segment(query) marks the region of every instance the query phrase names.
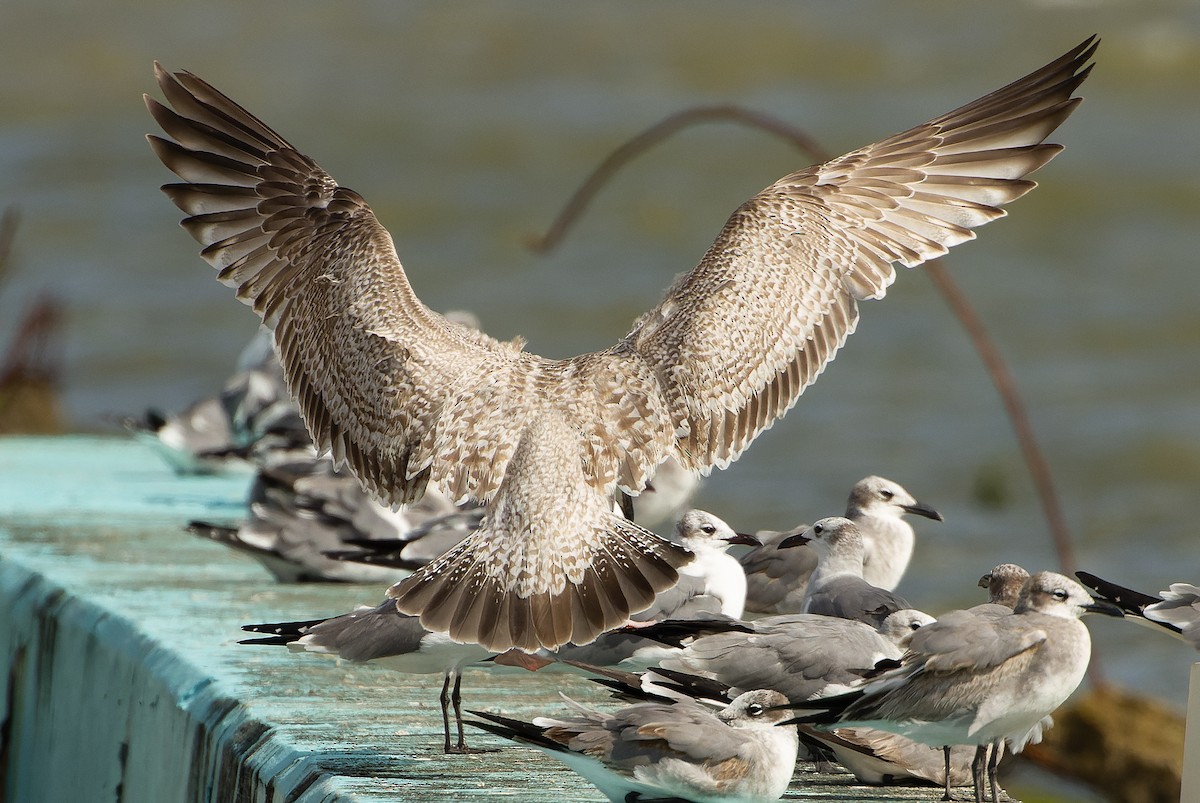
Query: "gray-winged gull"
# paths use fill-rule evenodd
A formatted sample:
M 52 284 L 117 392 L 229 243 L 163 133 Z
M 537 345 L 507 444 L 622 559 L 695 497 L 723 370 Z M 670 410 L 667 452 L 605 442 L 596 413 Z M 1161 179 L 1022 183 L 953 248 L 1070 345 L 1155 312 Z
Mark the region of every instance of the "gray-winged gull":
M 374 608 L 364 606 L 352 612 L 322 620 L 257 624 L 242 626 L 245 631 L 273 634 L 262 638 L 243 640 L 241 644 L 285 645 L 292 651 L 336 656 L 352 662 L 367 662 L 408 674 L 443 674 L 444 680 L 439 699 L 444 729 L 444 752 L 458 754 L 477 752 L 465 745 L 460 708 L 462 669 L 467 665 L 481 661 L 494 654 L 477 645 L 453 642 L 445 634 L 427 631 L 416 616 L 400 613 L 390 598 Z M 452 705 L 457 729 L 457 741 L 452 745 L 448 710 Z
M 414 556 L 432 548 L 438 551 L 421 562 L 427 562 L 453 544 L 442 541 L 440 530 L 433 530 L 434 523 L 446 521 L 447 516 L 477 523 L 480 513 L 461 509 L 434 488 L 420 499 L 395 511 L 375 500 L 348 471 L 337 471 L 331 458 L 317 456 L 308 449 L 265 449 L 255 452 L 257 470 L 248 496 L 248 518 L 236 526 L 198 521 L 190 523 L 189 531 L 240 551 L 258 560 L 279 582 L 306 582 L 319 581 L 391 583 L 408 573 L 391 563 L 368 564 L 334 559 L 327 554 L 374 542 L 411 547 Z M 450 531 L 455 544 L 466 535 L 465 527 Z M 440 543 L 417 545 L 426 538 Z
M 804 707 L 826 708 L 823 714 L 796 718 L 801 722 L 827 728 L 865 726 L 898 733 L 931 746 L 970 744 L 978 745 L 973 770 L 977 802 L 982 800 L 985 770 L 996 798 L 995 760 L 984 767 L 987 746 L 1006 740 L 1019 753 L 1028 738 L 1040 731 L 1043 719 L 1064 702 L 1083 679 L 1090 657 L 1090 637 L 1079 617 L 1091 611 L 1119 615 L 1118 607 L 1094 600 L 1081 585 L 1059 574 L 1041 571 L 1028 580 L 1012 613 L 998 616 L 955 610 L 913 633 L 899 666 L 884 672 L 848 694 L 799 704 Z
M 908 513 L 942 522 L 943 518 L 934 508 L 918 500 L 898 483 L 878 476 L 868 476 L 858 481 L 851 489 L 844 515 L 858 526 L 864 541 L 864 578 L 873 585 L 889 590 L 895 589 L 904 575 L 913 553 L 916 533 L 904 517 Z M 748 586 L 746 610 L 758 613 L 776 614 L 801 612 L 805 588 L 809 577 L 816 566 L 816 555 L 810 547 L 779 548 L 780 542 L 807 529 L 808 525 L 801 525 L 786 532 L 763 531 L 756 534 L 764 544 L 739 556 L 747 576 Z
M 808 581 L 802 606 L 803 612 L 859 620 L 879 629 L 892 613 L 914 608 L 908 601 L 892 592 L 873 585 L 863 578 L 863 539 L 855 523 L 843 517 L 829 517 L 818 521 L 800 535 L 792 536 L 782 542 L 779 547 L 786 548 L 807 544 L 812 547 L 817 557 L 817 565 Z
M 529 723 L 490 713 L 471 711 L 487 721 L 469 723 L 510 739 L 532 745 L 561 761 L 597 787 L 613 803 L 664 800 L 686 800 L 695 803 L 729 803 L 778 800 L 785 792 L 793 775 L 798 745 L 797 729 L 774 727 L 787 715 L 774 709 L 787 701 L 778 691 L 754 690 L 738 697 L 718 711 L 696 702 L 638 703 L 611 713 L 596 711 L 570 701 L 576 715 L 565 717 L 539 717 Z

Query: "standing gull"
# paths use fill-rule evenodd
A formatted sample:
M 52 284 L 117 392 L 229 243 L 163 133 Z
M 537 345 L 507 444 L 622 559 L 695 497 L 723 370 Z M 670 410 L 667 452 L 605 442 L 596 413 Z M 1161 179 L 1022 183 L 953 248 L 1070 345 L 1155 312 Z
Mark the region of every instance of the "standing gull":
M 864 541 L 864 578 L 872 584 L 888 590 L 894 590 L 902 578 L 912 555 L 915 539 L 914 529 L 903 518 L 905 514 L 918 515 L 938 521 L 944 520 L 939 512 L 916 499 L 898 483 L 876 476 L 869 476 L 854 484 L 849 495 L 845 516 L 858 526 Z M 747 552 L 739 558 L 746 572 L 748 584 L 746 609 L 758 613 L 800 613 L 808 580 L 816 566 L 816 554 L 811 548 L 781 548 L 782 541 L 807 529 L 806 524 L 787 532 L 756 533 L 764 545 Z
M 826 713 L 798 720 L 827 727 L 864 726 L 894 732 L 932 746 L 977 744 L 976 760 L 973 769 L 977 802 L 983 798 L 986 747 L 1006 740 L 1017 753 L 1031 736 L 1040 733 L 1043 719 L 1065 701 L 1083 679 L 1090 657 L 1090 636 L 1078 618 L 1089 611 L 1120 615 L 1116 606 L 1095 602 L 1081 585 L 1053 572 L 1041 572 L 1028 579 L 1011 614 L 997 616 L 956 610 L 914 632 L 899 666 L 869 681 L 851 693 L 803 704 L 815 708 L 827 708 Z M 986 768 L 994 800 L 997 792 L 994 759 Z
M 773 727 L 787 716 L 775 709 L 787 702 L 779 692 L 755 690 L 740 695 L 719 712 L 696 702 L 634 704 L 611 714 L 592 710 L 572 702 L 576 716 L 560 718 L 540 717 L 529 723 L 489 713 L 472 711 L 488 721 L 469 723 L 510 739 L 534 745 L 562 762 L 596 786 L 612 803 L 627 803 L 686 800 L 695 803 L 729 803 L 778 800 L 787 789 L 794 771 L 798 744 L 797 729 Z
M 1126 588 L 1081 570 L 1075 574 L 1088 587 L 1094 590 L 1103 598 L 1121 608 L 1126 618 L 1164 630 L 1200 650 L 1200 587 L 1187 583 L 1174 583 L 1156 597 Z
M 796 402 L 857 326 L 859 301 L 884 297 L 898 264 L 914 267 L 975 236 L 972 229 L 1005 214 L 1001 207 L 1036 186 L 1024 177 L 1052 159 L 1062 148 L 1042 141 L 1072 113 L 1096 43 L 1092 38 L 1022 79 L 927 123 L 777 181 L 736 209 L 697 267 L 678 277 L 663 299 L 611 348 L 554 361 L 449 322 L 419 301 L 386 231 L 361 196 L 336 181 L 267 125 L 194 74 L 155 68 L 159 87 L 173 109 L 147 97 L 147 107 L 170 139 L 148 137 L 157 157 L 184 182 L 164 186 L 167 196 L 188 215 L 182 224 L 203 246 L 201 254 L 273 332 L 289 386 L 318 447 L 349 463 L 362 482 L 393 505 L 413 501 L 433 482 L 457 501 L 475 498 L 488 506 L 480 531 L 388 591 L 402 611 L 419 615 L 425 627 L 499 650 L 585 643 L 651 604 L 657 592 L 672 584 L 689 553 L 612 512 L 615 492 L 638 494 L 659 464 L 672 455 L 687 470 L 704 473 L 727 466 Z
M 330 655 L 354 662 L 367 662 L 408 674 L 442 674 L 444 678 L 439 701 L 443 722 L 445 752 L 462 754 L 475 752 L 465 744 L 460 707 L 462 670 L 465 666 L 487 659 L 491 654 L 480 646 L 453 642 L 443 634 L 430 632 L 421 626 L 417 617 L 400 613 L 390 599 L 373 608 L 365 606 L 349 613 L 321 620 L 244 625 L 242 630 L 273 635 L 244 640 L 239 643 L 261 645 L 286 645 L 291 651 Z M 457 729 L 457 741 L 452 745 L 448 710 L 452 705 Z

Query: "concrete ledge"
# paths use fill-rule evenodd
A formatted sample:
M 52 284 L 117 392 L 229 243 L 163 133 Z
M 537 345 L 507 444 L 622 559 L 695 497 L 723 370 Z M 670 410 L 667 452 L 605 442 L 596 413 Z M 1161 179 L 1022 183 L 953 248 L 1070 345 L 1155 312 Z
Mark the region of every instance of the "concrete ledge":
M 438 676 L 411 676 L 269 648 L 237 646 L 243 623 L 334 615 L 382 598 L 382 587 L 325 584 L 278 586 L 256 563 L 181 531 L 190 518 L 235 519 L 241 516 L 248 477 L 178 477 L 147 447 L 124 439 L 72 438 L 0 438 L 0 604 L 8 614 L 0 638 L 6 692 L 0 702 L 0 801 L 155 801 L 342 802 L 496 800 L 604 800 L 592 786 L 539 752 L 506 744 L 496 753 L 462 757 L 442 755 Z M 463 685 L 466 706 L 526 717 L 559 710 L 558 690 L 584 702 L 607 705 L 606 692 L 579 676 L 468 671 Z M 819 775 L 809 766 L 801 769 L 787 798 L 822 798 L 843 801 L 935 799 L 934 789 L 858 787 L 848 774 Z M 471 734 L 474 746 L 502 746 L 490 736 Z

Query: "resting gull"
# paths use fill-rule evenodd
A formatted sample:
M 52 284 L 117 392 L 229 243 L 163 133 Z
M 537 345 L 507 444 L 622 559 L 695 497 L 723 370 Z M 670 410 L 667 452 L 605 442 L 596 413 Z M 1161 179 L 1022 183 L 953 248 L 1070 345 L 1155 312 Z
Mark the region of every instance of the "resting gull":
M 1001 207 L 1036 186 L 1025 177 L 1063 149 L 1043 140 L 1070 115 L 1096 45 L 1093 37 L 1024 78 L 924 124 L 779 180 L 737 208 L 697 266 L 681 276 L 616 345 L 561 361 L 526 352 L 520 339 L 507 343 L 451 323 L 418 300 L 388 234 L 365 202 L 249 112 L 194 74 L 155 68 L 159 87 L 173 109 L 147 96 L 149 112 L 170 138 L 148 137 L 157 157 L 184 182 L 164 186 L 167 196 L 188 215 L 182 224 L 203 246 L 201 254 L 273 332 L 287 381 L 318 447 L 330 450 L 389 504 L 417 499 L 431 482 L 457 502 L 473 498 L 488 505 L 486 519 L 475 535 L 388 590 L 402 611 L 419 615 L 425 627 L 499 651 L 514 647 L 527 651 L 589 641 L 652 603 L 656 593 L 672 584 L 689 553 L 612 512 L 615 493 L 638 494 L 661 462 L 672 456 L 687 470 L 702 473 L 727 466 L 794 404 L 856 328 L 859 301 L 881 298 L 895 277 L 895 264 L 914 267 L 975 236 L 972 229 L 1005 214 Z
M 868 476 L 855 483 L 849 494 L 845 516 L 858 526 L 864 541 L 864 578 L 872 584 L 892 591 L 900 582 L 911 558 L 915 541 L 914 529 L 903 517 L 910 513 L 942 522 L 943 517 L 932 507 L 919 501 L 896 482 L 877 476 Z M 756 532 L 763 544 L 739 557 L 748 578 L 747 610 L 759 613 L 800 613 L 808 578 L 817 565 L 815 551 L 804 547 L 780 548 L 780 543 L 789 536 L 802 533 L 809 525 L 803 525 L 786 532 Z
M 977 744 L 973 771 L 977 801 L 982 800 L 985 770 L 996 800 L 995 766 L 1000 750 L 993 750 L 993 760 L 984 766 L 987 747 L 1005 741 L 1018 753 L 1029 738 L 1041 732 L 1044 717 L 1060 706 L 1082 681 L 1090 659 L 1090 637 L 1079 617 L 1091 611 L 1120 616 L 1115 605 L 1095 601 L 1081 585 L 1059 574 L 1041 571 L 1026 581 L 1014 610 L 1005 616 L 954 611 L 917 630 L 908 640 L 908 649 L 897 667 L 887 670 L 848 694 L 798 704 L 804 707 L 827 709 L 821 715 L 800 717 L 797 721 L 829 728 L 864 726 L 897 733 L 931 746 Z
M 800 535 L 792 536 L 780 543 L 781 549 L 810 544 L 817 555 L 817 565 L 808 582 L 802 606 L 803 612 L 862 621 L 879 629 L 890 614 L 914 608 L 906 600 L 890 591 L 875 586 L 863 579 L 863 559 L 864 549 L 862 536 L 854 522 L 842 517 L 829 517 L 818 521 Z
M 637 703 L 612 713 L 595 711 L 568 700 L 577 714 L 563 718 L 539 717 L 529 723 L 490 713 L 471 711 L 487 721 L 468 723 L 508 738 L 535 746 L 562 762 L 597 787 L 612 803 L 632 803 L 683 799 L 695 803 L 730 803 L 777 800 L 785 793 L 794 772 L 798 743 L 797 729 L 773 727 L 787 715 L 773 709 L 786 703 L 786 698 L 774 691 L 754 690 L 741 695 L 719 711 L 695 702 L 662 703 L 654 702 Z

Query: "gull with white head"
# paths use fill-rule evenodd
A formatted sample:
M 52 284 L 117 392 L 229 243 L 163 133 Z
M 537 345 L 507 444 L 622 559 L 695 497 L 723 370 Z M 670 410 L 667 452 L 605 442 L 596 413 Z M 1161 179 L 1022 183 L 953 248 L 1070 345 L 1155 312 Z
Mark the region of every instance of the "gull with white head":
M 1018 753 L 1029 738 L 1041 732 L 1043 719 L 1063 703 L 1082 681 L 1090 659 L 1091 645 L 1087 629 L 1078 619 L 1087 612 L 1121 615 L 1114 605 L 1095 601 L 1080 584 L 1052 571 L 1034 574 L 1023 587 L 1015 609 L 1006 616 L 954 611 L 917 630 L 908 640 L 908 648 L 897 667 L 886 671 L 846 694 L 799 705 L 825 711 L 819 715 L 798 717 L 796 721 L 828 728 L 864 726 L 897 733 L 931 746 L 977 744 L 974 770 L 976 801 L 982 800 L 985 773 L 996 800 L 995 760 L 984 767 L 987 746 L 1005 741 Z
M 942 522 L 942 515 L 930 506 L 919 501 L 896 482 L 877 476 L 868 476 L 857 482 L 850 491 L 845 516 L 858 526 L 864 541 L 863 577 L 872 584 L 893 591 L 902 578 L 911 559 L 915 542 L 915 531 L 903 517 L 909 513 Z M 739 556 L 748 580 L 747 610 L 759 613 L 797 613 L 801 611 L 806 587 L 817 562 L 815 551 L 804 547 L 781 548 L 782 541 L 807 529 L 807 524 L 786 532 L 756 532 L 763 545 Z
M 775 691 L 753 690 L 739 696 L 719 711 L 695 702 L 661 703 L 638 703 L 612 713 L 597 712 L 572 702 L 577 715 L 563 718 L 541 717 L 530 723 L 484 712 L 472 711 L 487 721 L 469 723 L 513 740 L 531 744 L 564 763 L 594 785 L 613 803 L 664 800 L 686 800 L 695 803 L 749 803 L 778 800 L 789 786 L 794 770 L 798 746 L 797 729 L 774 727 L 787 716 L 777 709 L 787 698 Z

